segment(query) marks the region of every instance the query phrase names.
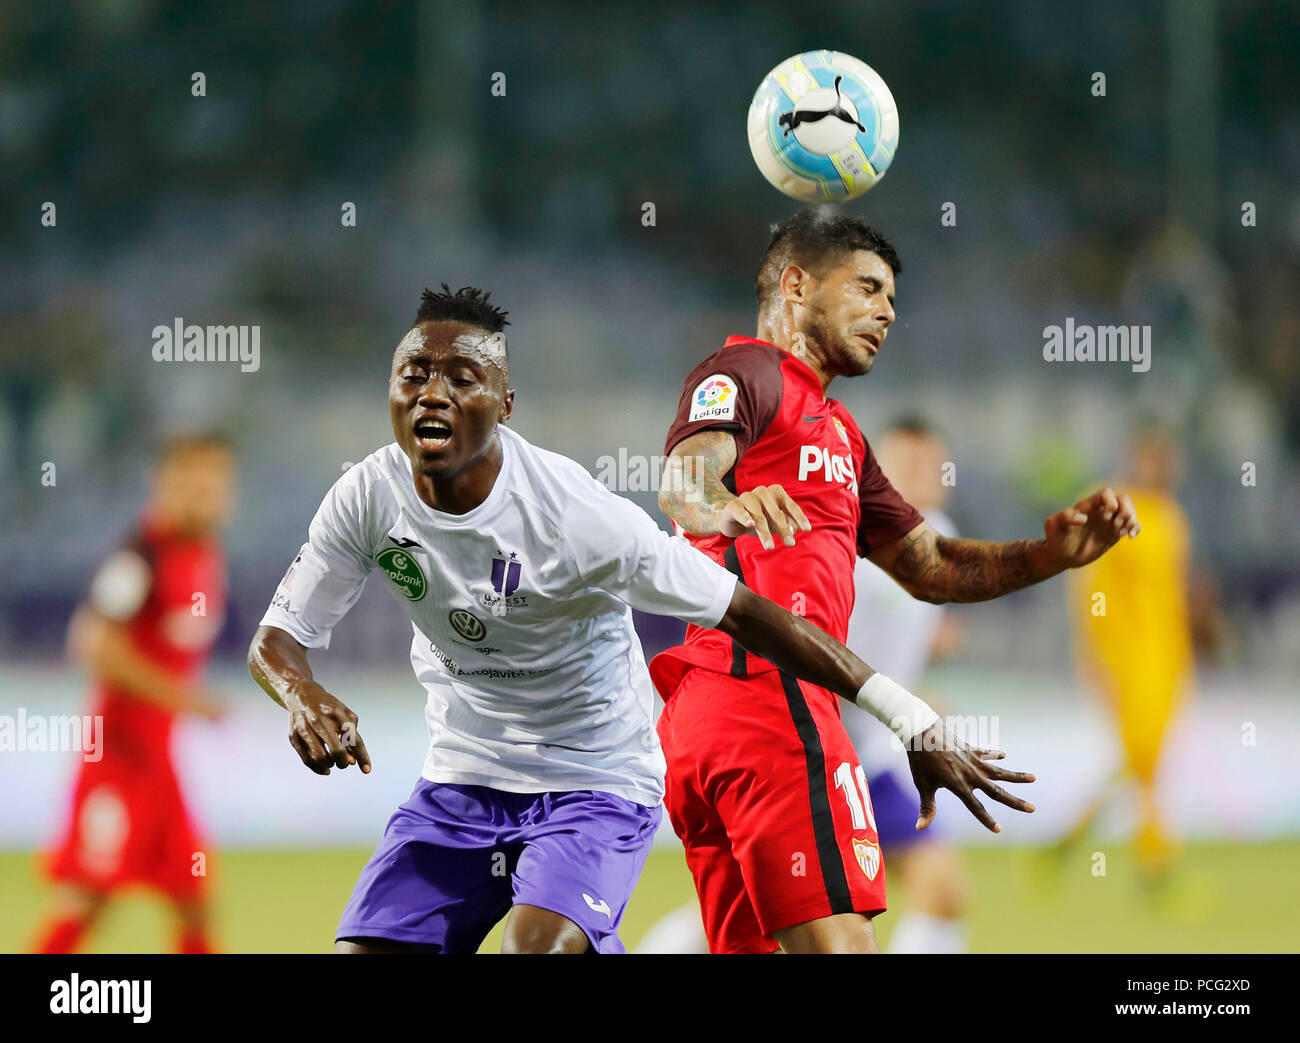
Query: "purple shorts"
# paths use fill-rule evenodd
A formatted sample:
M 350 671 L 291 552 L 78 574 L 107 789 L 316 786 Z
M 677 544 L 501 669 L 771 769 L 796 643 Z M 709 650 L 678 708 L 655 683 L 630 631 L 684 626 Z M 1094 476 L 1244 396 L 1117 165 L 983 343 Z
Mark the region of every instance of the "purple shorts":
M 914 828 L 920 809 L 920 797 L 910 779 L 899 772 L 888 770 L 868 778 L 868 786 L 880 845 L 887 858 L 891 851 L 939 839 L 941 832 L 937 819 L 923 831 Z
M 422 779 L 388 822 L 382 841 L 363 870 L 341 919 L 335 938 L 376 937 L 417 944 L 443 953 L 473 953 L 514 904 L 531 904 L 566 916 L 583 930 L 596 953 L 620 953 L 626 951 L 615 932 L 650 849 L 663 811 L 598 791 L 515 793 L 474 785 L 440 784 Z

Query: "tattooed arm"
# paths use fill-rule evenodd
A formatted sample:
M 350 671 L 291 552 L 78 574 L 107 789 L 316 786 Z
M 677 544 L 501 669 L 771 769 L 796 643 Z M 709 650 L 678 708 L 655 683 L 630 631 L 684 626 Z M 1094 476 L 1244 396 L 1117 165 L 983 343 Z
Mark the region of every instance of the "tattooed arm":
M 928 523 L 922 523 L 897 540 L 871 550 L 869 559 L 887 572 L 915 598 L 933 603 L 982 601 L 1005 595 L 1096 559 L 1124 535 L 1135 537 L 1141 528 L 1130 498 L 1107 487 L 1046 519 L 1044 539 L 997 542 L 942 537 Z
M 708 429 L 685 438 L 673 448 L 666 464 L 659 499 L 660 509 L 685 531 L 697 535 L 719 534 L 733 538 L 749 533 L 757 535 L 765 548 L 774 548 L 773 531 L 788 546 L 793 546 L 795 530 L 810 531 L 811 526 L 796 502 L 778 485 L 758 486 L 737 496 L 726 487 L 724 479 L 737 463 L 737 449 L 734 435 L 724 430 Z
M 1055 575 L 1062 568 L 1054 566 L 1048 555 L 1045 540 L 1022 540 L 1004 543 L 943 537 L 927 523 L 922 523 L 897 540 L 873 551 L 867 557 L 890 575 L 915 598 L 933 603 L 982 601 L 1001 596 Z

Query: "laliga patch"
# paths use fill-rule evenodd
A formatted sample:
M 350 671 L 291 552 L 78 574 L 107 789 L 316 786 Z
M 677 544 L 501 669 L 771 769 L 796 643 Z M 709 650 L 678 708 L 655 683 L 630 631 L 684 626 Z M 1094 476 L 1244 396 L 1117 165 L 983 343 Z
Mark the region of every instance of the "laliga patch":
M 879 846 L 873 841 L 851 838 L 854 855 L 861 869 L 870 881 L 874 881 L 881 865 L 881 855 Z
M 714 374 L 701 381 L 692 393 L 691 408 L 688 421 L 693 422 L 701 420 L 734 420 L 738 391 L 733 378 L 723 374 Z

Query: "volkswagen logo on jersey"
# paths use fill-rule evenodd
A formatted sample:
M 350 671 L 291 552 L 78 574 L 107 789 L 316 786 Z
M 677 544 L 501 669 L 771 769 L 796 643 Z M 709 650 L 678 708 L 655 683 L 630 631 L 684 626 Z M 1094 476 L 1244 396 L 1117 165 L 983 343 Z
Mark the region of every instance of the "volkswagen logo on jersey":
M 449 621 L 454 630 L 462 637 L 471 642 L 481 642 L 487 633 L 484 625 L 478 618 L 468 611 L 463 609 L 457 609 L 449 613 Z
M 419 566 L 406 550 L 394 547 L 383 550 L 376 556 L 376 561 L 398 588 L 401 594 L 410 601 L 417 602 L 423 598 L 427 590 L 427 582 Z
M 493 589 L 499 594 L 506 596 L 510 596 L 519 588 L 522 566 L 517 560 L 517 552 L 512 552 L 508 562 L 503 556 L 493 557 L 492 562 L 492 571 L 491 576 Z

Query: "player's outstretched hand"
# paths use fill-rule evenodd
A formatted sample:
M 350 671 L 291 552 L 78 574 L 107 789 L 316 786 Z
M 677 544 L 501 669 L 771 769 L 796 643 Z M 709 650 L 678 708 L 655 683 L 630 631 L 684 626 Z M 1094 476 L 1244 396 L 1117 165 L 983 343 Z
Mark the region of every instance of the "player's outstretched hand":
M 795 530 L 810 531 L 811 526 L 801 508 L 780 485 L 755 486 L 728 502 L 724 508 L 720 530 L 722 534 L 733 539 L 746 534 L 757 535 L 765 549 L 773 549 L 775 545 L 773 534 L 779 536 L 787 547 L 795 544 Z
M 940 787 L 950 790 L 962 801 L 974 817 L 992 832 L 1000 832 L 1000 827 L 975 796 L 976 789 L 1015 810 L 1029 813 L 1035 811 L 1034 806 L 1014 796 L 1001 787 L 996 782 L 1027 783 L 1036 780 L 1032 773 L 1009 771 L 985 762 L 1005 758 L 1005 752 L 969 747 L 950 731 L 940 719 L 920 735 L 907 754 L 913 778 L 921 799 L 916 829 L 926 829 L 935 817 L 935 794 Z
M 1132 501 L 1127 495 L 1106 487 L 1073 505 L 1049 517 L 1044 524 L 1047 548 L 1054 554 L 1062 568 L 1075 568 L 1089 563 L 1099 557 L 1123 536 L 1135 537 L 1141 530 Z
M 333 766 L 343 769 L 352 764 L 359 764 L 363 774 L 371 770 L 371 762 L 357 728 L 358 717 L 344 704 L 316 684 L 313 690 L 302 696 L 290 708 L 289 741 L 305 765 L 318 774 L 327 776 Z

